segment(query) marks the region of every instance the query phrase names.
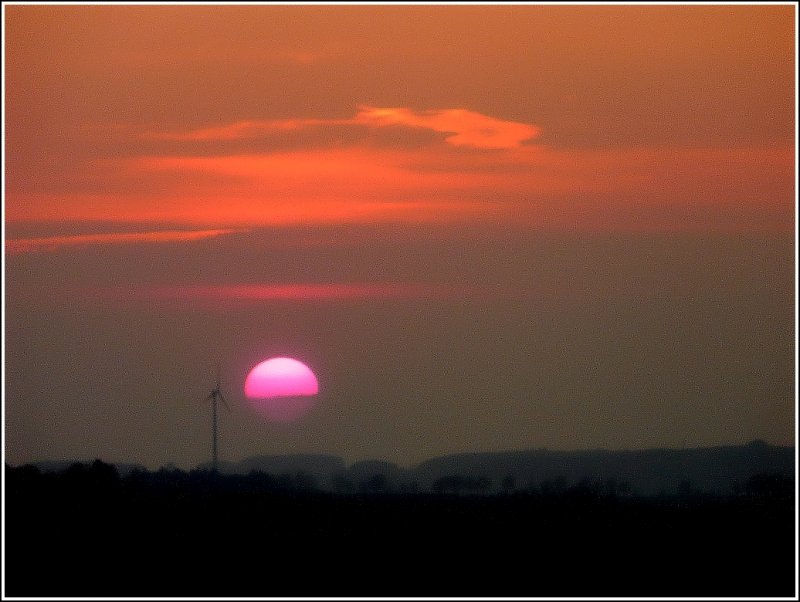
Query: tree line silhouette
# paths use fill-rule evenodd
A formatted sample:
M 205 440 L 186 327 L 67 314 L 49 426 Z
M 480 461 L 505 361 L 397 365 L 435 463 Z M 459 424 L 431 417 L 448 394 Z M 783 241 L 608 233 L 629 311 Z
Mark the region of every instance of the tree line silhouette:
M 700 492 L 687 482 L 676 491 L 657 496 L 638 496 L 623 480 L 587 478 L 574 483 L 559 477 L 521 487 L 510 474 L 495 485 L 488 480 L 455 474 L 439 478 L 430 491 L 390 490 L 385 475 L 377 473 L 358 482 L 334 482 L 333 491 L 323 490 L 311 475 L 302 473 L 229 475 L 167 467 L 155 471 L 133 470 L 122 476 L 115 466 L 98 460 L 50 473 L 32 466 L 6 467 L 6 594 L 12 596 L 271 596 L 792 596 L 794 592 L 794 480 L 782 474 L 757 473 L 725 495 Z
M 169 488 L 214 486 L 256 491 L 307 491 L 323 489 L 314 475 L 301 471 L 273 474 L 253 469 L 247 474 L 213 474 L 209 469 L 196 469 L 188 471 L 169 465 L 154 471 L 138 468 L 132 469 L 122 478 L 115 465 L 97 459 L 91 463 L 75 462 L 63 471 L 41 471 L 37 466 L 30 464 L 17 467 L 6 466 L 6 472 L 11 484 L 29 486 L 38 481 L 53 483 L 57 481 L 72 487 L 164 487 Z M 547 496 L 585 497 L 598 499 L 606 497 L 627 497 L 635 495 L 629 481 L 612 478 L 585 478 L 571 485 L 564 476 L 518 487 L 514 476 L 509 474 L 501 480 L 499 492 L 505 494 L 518 493 Z M 778 472 L 761 472 L 753 475 L 743 483 L 734 482 L 730 493 L 735 496 L 764 497 L 780 499 L 793 497 L 794 491 L 793 478 Z M 385 474 L 378 472 L 357 482 L 341 474 L 332 475 L 332 491 L 342 494 L 363 493 L 420 493 L 418 482 L 401 483 L 393 488 Z M 489 495 L 494 484 L 490 478 L 451 474 L 434 480 L 432 492 L 439 493 Z M 698 491 L 690 480 L 682 480 L 676 492 L 679 497 L 718 496 L 720 494 Z M 669 496 L 666 491 L 660 497 Z

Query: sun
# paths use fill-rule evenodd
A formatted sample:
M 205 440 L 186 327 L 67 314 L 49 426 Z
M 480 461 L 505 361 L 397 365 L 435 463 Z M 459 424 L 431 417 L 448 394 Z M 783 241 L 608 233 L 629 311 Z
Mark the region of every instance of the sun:
M 244 391 L 253 408 L 269 420 L 279 422 L 292 422 L 306 414 L 313 406 L 319 390 L 318 381 L 313 371 L 301 361 L 288 357 L 276 357 L 262 361 L 251 369 L 245 381 Z

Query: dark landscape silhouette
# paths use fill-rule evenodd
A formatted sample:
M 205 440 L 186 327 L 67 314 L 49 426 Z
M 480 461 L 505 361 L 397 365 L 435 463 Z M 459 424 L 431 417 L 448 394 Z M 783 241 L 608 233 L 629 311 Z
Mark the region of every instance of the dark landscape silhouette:
M 381 461 L 360 462 L 348 467 L 334 456 L 272 456 L 243 461 L 240 465 L 220 464 L 220 474 L 205 468 L 186 471 L 169 466 L 153 472 L 134 465 L 115 466 L 104 462 L 6 466 L 6 594 L 10 596 L 255 596 L 642 596 L 792 596 L 795 592 L 795 513 L 794 450 L 755 442 L 746 446 L 700 450 L 651 450 L 636 452 L 515 452 L 443 457 L 407 470 Z M 686 475 L 670 490 L 642 491 L 639 484 L 653 482 L 631 477 L 619 468 L 634 465 L 638 471 L 670 474 L 677 465 Z M 714 461 L 720 478 L 702 480 L 705 463 Z

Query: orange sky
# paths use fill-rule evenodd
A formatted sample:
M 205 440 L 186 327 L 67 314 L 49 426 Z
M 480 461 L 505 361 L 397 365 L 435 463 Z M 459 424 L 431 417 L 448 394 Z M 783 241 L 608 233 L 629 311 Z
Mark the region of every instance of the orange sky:
M 5 403 L 7 463 L 73 457 L 192 467 L 207 459 L 208 415 L 180 404 L 208 396 L 207 380 L 218 360 L 233 410 L 223 424 L 220 458 L 232 460 L 258 454 L 335 453 L 352 460 L 381 458 L 407 465 L 444 453 L 517 449 L 633 449 L 795 441 L 795 5 L 672 5 L 115 5 L 3 5 L 5 24 Z M 269 430 L 237 397 L 250 366 L 277 355 L 304 358 L 320 377 L 320 403 L 297 430 Z
M 9 6 L 6 10 L 7 222 L 81 220 L 163 223 L 203 229 L 253 225 L 367 223 L 465 222 L 562 230 L 711 231 L 792 230 L 794 214 L 794 13 L 790 5 L 716 6 L 205 6 Z

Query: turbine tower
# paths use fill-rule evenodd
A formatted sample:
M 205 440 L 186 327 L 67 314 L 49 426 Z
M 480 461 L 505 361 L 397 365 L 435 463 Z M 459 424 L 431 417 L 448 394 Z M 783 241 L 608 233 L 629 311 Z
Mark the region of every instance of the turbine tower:
M 217 377 L 215 386 L 205 400 L 211 400 L 212 404 L 212 473 L 216 475 L 218 471 L 217 440 L 218 435 L 217 420 L 217 400 L 221 399 L 229 413 L 230 409 L 220 389 L 220 368 L 218 363 L 217 368 Z

